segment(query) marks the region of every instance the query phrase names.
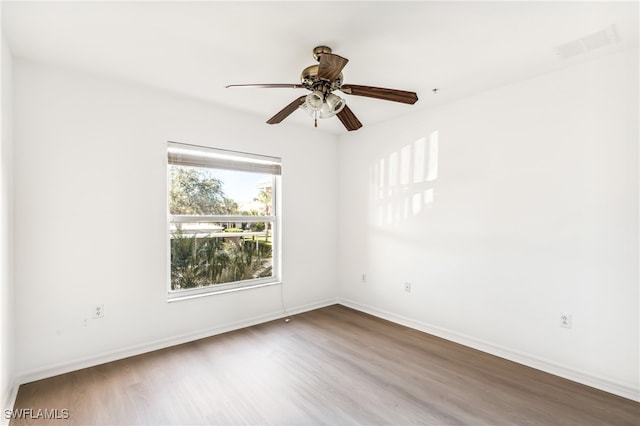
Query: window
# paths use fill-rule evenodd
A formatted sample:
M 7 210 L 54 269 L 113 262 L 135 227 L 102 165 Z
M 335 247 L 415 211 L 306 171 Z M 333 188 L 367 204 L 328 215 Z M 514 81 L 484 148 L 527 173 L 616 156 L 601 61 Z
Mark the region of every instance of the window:
M 239 288 L 279 282 L 279 251 L 278 188 L 281 169 L 279 158 L 209 148 L 170 142 L 168 146 L 168 190 L 169 224 L 168 236 L 170 256 L 169 300 Z

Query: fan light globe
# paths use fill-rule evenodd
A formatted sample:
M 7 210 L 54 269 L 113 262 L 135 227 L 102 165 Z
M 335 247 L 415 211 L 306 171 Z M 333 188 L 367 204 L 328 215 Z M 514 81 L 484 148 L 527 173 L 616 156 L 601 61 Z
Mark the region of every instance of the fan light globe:
M 335 116 L 335 113 L 332 112 L 328 104 L 325 101 L 322 108 L 319 112 L 318 117 L 322 119 L 326 119 Z
M 334 94 L 331 93 L 327 95 L 326 99 L 326 103 L 333 114 L 336 114 L 343 110 L 346 105 L 346 103 L 344 99 Z
M 324 102 L 324 94 L 319 91 L 315 91 L 306 96 L 304 106 L 309 110 L 314 111 L 318 111 L 322 109 Z
M 343 110 L 347 103 L 341 98 L 333 94 L 329 94 L 326 98 L 323 106 L 319 114 L 319 118 L 324 119 L 329 118 L 334 116 L 338 113 Z

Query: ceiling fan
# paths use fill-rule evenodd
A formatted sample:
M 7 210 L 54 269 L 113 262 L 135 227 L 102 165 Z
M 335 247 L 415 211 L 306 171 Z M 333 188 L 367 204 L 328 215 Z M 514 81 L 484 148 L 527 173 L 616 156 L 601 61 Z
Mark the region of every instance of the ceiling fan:
M 225 88 L 303 88 L 309 90 L 311 93 L 297 98 L 268 120 L 267 124 L 278 124 L 299 108 L 306 110 L 314 117 L 314 124 L 317 128 L 317 119 L 337 116 L 348 131 L 358 130 L 362 124 L 347 105 L 344 99 L 332 93 L 337 90 L 350 95 L 361 96 L 409 104 L 415 104 L 419 98 L 415 92 L 359 85 L 343 84 L 343 76 L 342 71 L 348 62 L 347 59 L 332 53 L 332 49 L 326 46 L 318 46 L 313 49 L 313 57 L 320 63 L 307 67 L 301 72 L 301 84 L 245 84 L 229 85 Z

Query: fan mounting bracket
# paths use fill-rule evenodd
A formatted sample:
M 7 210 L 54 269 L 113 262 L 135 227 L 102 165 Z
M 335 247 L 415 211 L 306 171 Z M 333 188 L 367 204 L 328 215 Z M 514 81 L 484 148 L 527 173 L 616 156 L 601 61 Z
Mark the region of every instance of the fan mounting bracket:
M 332 49 L 330 47 L 324 46 L 318 46 L 313 49 L 313 57 L 319 62 L 320 60 L 320 56 L 325 53 L 332 53 Z

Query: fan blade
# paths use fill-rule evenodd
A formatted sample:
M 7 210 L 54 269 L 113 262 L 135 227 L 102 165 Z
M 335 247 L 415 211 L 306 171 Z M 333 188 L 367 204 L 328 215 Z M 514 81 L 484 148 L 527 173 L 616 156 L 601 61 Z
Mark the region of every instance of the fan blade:
M 362 124 L 354 114 L 349 108 L 346 104 L 343 109 L 338 113 L 336 115 L 348 131 L 356 130 L 362 127 Z
M 415 92 L 367 86 L 346 84 L 341 86 L 339 90 L 347 94 L 375 98 L 385 100 L 410 104 L 415 104 L 418 99 L 417 95 Z
M 305 88 L 305 86 L 298 84 L 237 84 L 235 85 L 228 85 L 224 88 Z
M 301 96 L 289 104 L 267 121 L 268 124 L 275 124 L 279 123 L 300 107 L 305 101 L 306 96 Z
M 320 60 L 317 75 L 318 79 L 325 79 L 330 81 L 334 81 L 340 74 L 342 70 L 346 65 L 348 63 L 348 59 L 339 56 L 334 54 L 328 53 L 324 53 L 320 56 Z

